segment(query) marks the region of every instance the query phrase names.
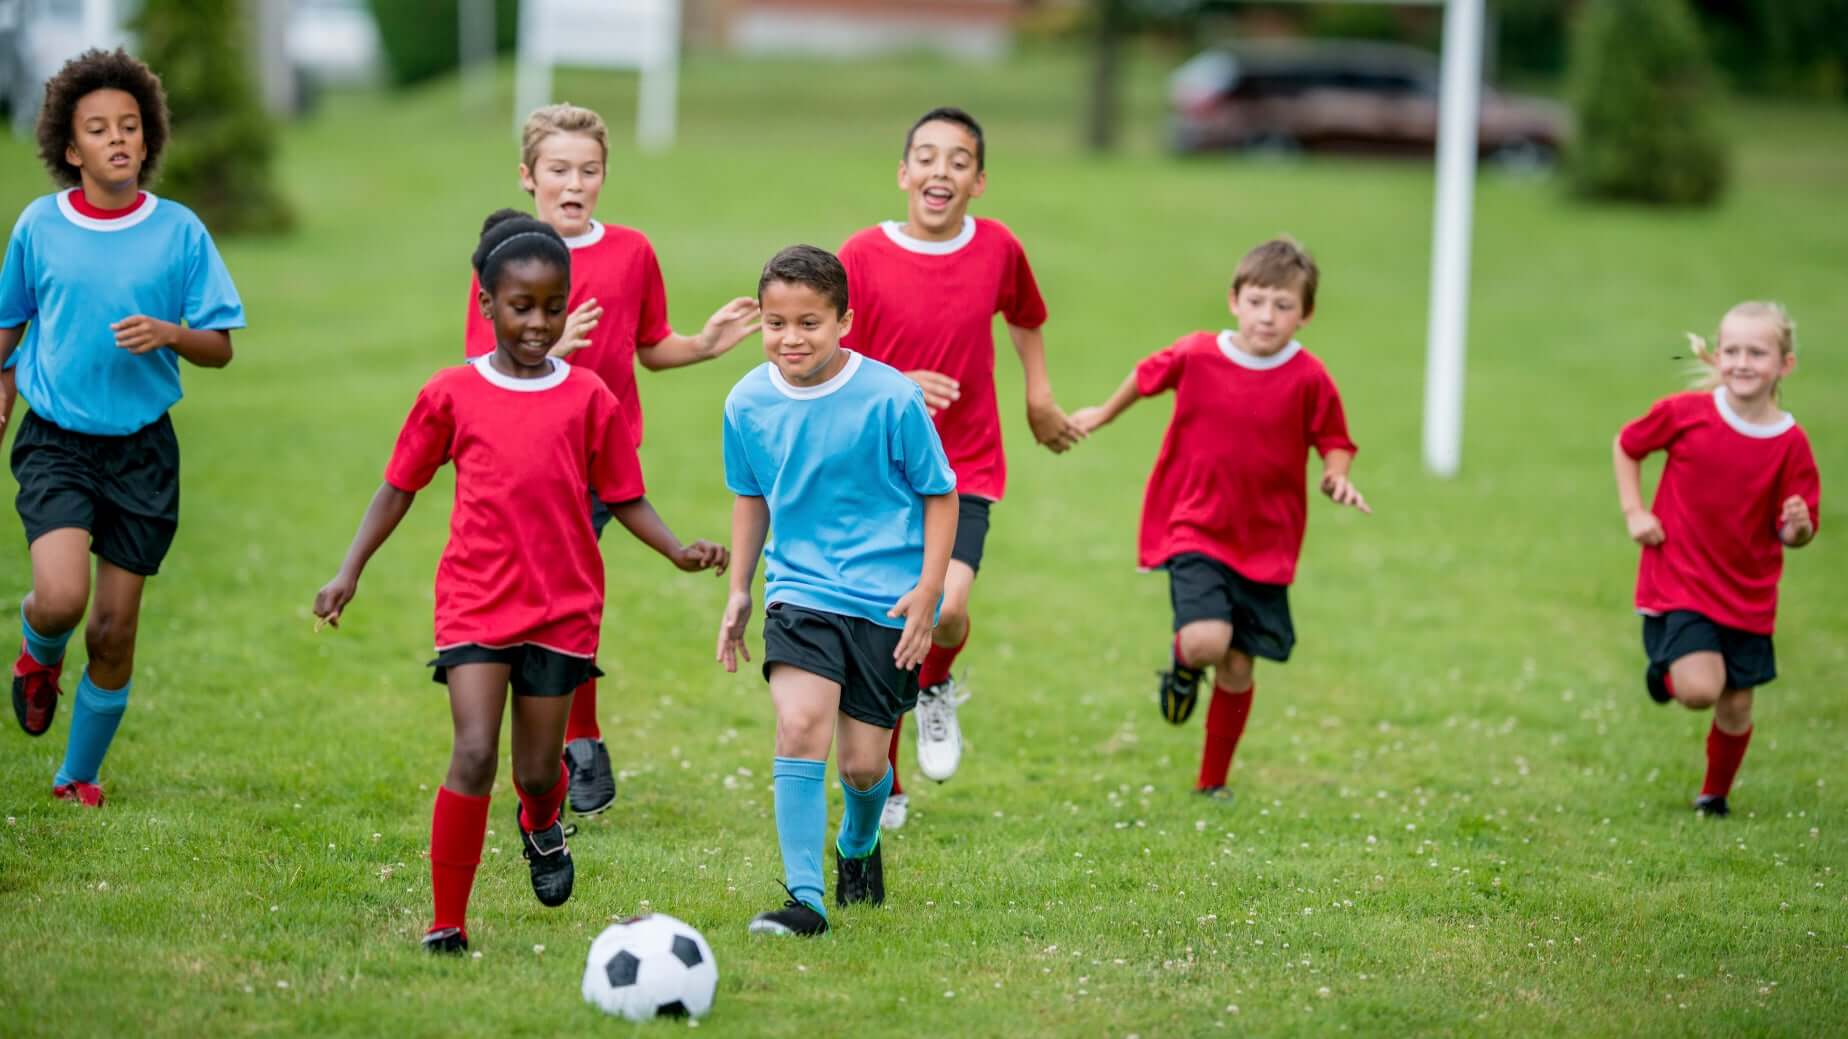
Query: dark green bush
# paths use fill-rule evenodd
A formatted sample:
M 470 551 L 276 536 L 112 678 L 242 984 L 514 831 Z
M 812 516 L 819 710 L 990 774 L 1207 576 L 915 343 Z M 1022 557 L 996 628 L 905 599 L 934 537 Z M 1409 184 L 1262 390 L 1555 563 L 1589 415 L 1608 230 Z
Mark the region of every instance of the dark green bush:
M 460 26 L 457 0 L 372 0 L 370 5 L 377 23 L 392 83 L 399 86 L 415 84 L 456 70 L 459 66 Z M 519 0 L 494 0 L 496 51 L 502 53 L 513 50 L 517 37 Z
M 1705 205 L 1718 199 L 1729 175 L 1726 150 L 1710 116 L 1714 97 L 1712 69 L 1696 24 L 1683 0 L 1594 0 L 1583 7 L 1572 40 L 1567 91 L 1578 119 L 1578 137 L 1566 160 L 1570 187 L 1581 196 L 1682 205 Z
M 292 212 L 276 188 L 273 174 L 274 134 L 268 115 L 262 110 L 248 66 L 249 38 L 238 0 L 146 0 L 134 26 L 140 41 L 139 55 L 162 79 L 171 111 L 171 134 L 161 165 L 159 191 L 192 207 L 215 234 L 284 231 L 293 223 Z

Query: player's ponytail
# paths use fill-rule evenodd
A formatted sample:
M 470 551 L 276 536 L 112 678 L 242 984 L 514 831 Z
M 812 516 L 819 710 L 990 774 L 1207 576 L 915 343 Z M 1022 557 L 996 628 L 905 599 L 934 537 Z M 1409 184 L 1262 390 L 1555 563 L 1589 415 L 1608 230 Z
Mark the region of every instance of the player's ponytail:
M 1771 301 L 1745 301 L 1733 306 L 1722 318 L 1735 316 L 1768 320 L 1776 330 L 1781 359 L 1794 353 L 1795 325 L 1785 308 L 1779 303 Z M 1692 357 L 1696 361 L 1694 389 L 1701 391 L 1711 391 L 1723 383 L 1716 351 L 1706 338 L 1691 332 L 1687 334 Z M 1777 387 L 1773 387 L 1773 400 L 1778 399 Z
M 496 290 L 500 272 L 510 262 L 537 259 L 556 265 L 570 278 L 570 251 L 557 231 L 541 221 L 512 209 L 499 209 L 486 218 L 472 262 L 482 288 L 491 294 Z

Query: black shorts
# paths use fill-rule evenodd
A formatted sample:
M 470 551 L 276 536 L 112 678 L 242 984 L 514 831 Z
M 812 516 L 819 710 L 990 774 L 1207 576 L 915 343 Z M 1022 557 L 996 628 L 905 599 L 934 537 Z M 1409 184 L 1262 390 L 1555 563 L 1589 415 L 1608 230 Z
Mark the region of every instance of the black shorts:
M 177 439 L 167 414 L 132 434 L 120 436 L 94 435 L 66 430 L 28 410 L 19 425 L 11 455 L 11 466 L 18 485 L 16 506 L 23 523 L 28 545 L 53 529 L 78 528 L 90 532 L 92 553 L 121 569 L 144 576 L 156 575 L 175 537 L 179 511 L 180 460 Z
M 1650 663 L 1666 669 L 1676 660 L 1691 653 L 1707 651 L 1720 653 L 1724 659 L 1727 689 L 1754 689 L 1775 680 L 1776 670 L 1772 637 L 1721 625 L 1695 611 L 1671 611 L 1665 614 L 1643 616 L 1643 644 Z
M 950 559 L 966 563 L 971 569 L 979 572 L 989 528 L 992 500 L 973 496 L 959 496 L 958 509 L 958 522 Z
M 917 702 L 917 671 L 900 669 L 893 660 L 903 629 L 889 628 L 867 620 L 775 602 L 765 612 L 763 673 L 767 681 L 773 664 L 786 664 L 839 683 L 842 690 L 839 710 L 867 724 L 891 730 Z
M 1229 622 L 1233 628 L 1231 648 L 1251 656 L 1286 662 L 1296 641 L 1288 601 L 1288 586 L 1251 581 L 1217 560 L 1200 553 L 1184 553 L 1169 560 L 1163 567 L 1169 571 L 1175 631 L 1192 622 L 1207 620 Z
M 470 643 L 444 649 L 427 665 L 434 668 L 433 681 L 447 685 L 447 668 L 461 665 L 487 663 L 504 664 L 510 666 L 510 684 L 516 696 L 554 697 L 569 695 L 586 681 L 604 675 L 592 659 L 577 657 L 529 644 L 498 648 Z

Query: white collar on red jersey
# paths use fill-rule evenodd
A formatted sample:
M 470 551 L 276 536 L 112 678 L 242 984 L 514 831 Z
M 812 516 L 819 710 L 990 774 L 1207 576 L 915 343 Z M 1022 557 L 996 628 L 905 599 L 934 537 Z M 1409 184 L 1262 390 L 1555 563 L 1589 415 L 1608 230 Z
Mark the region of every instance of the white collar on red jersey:
M 514 378 L 495 369 L 491 363 L 492 353 L 480 356 L 469 362 L 483 378 L 497 387 L 518 392 L 539 392 L 554 388 L 564 382 L 569 375 L 570 365 L 562 359 L 551 358 L 552 371 L 546 375 L 535 378 Z
M 81 213 L 73 203 L 68 192 L 60 191 L 56 196 L 56 202 L 61 214 L 74 225 L 89 230 L 108 232 L 122 231 L 135 226 L 149 218 L 155 210 L 159 201 L 152 192 L 141 192 L 136 205 L 128 212 L 120 216 L 108 218 L 100 218 Z
M 1724 422 L 1733 429 L 1745 436 L 1760 439 L 1774 438 L 1786 432 L 1796 424 L 1794 418 L 1789 412 L 1780 412 L 1780 418 L 1768 423 L 1752 423 L 1740 416 L 1731 406 L 1727 398 L 1725 387 L 1721 386 L 1713 390 L 1713 398 L 1718 412 Z
M 1233 330 L 1223 330 L 1217 337 L 1218 346 L 1227 358 L 1244 368 L 1252 370 L 1268 370 L 1277 368 L 1287 363 L 1303 350 L 1300 341 L 1293 340 L 1282 349 L 1271 355 L 1263 356 L 1248 353 L 1235 344 Z
M 910 252 L 927 255 L 947 255 L 957 252 L 972 241 L 976 232 L 976 222 L 972 216 L 965 215 L 963 227 L 956 237 L 945 241 L 933 241 L 915 238 L 904 232 L 901 222 L 888 220 L 881 223 L 881 229 L 893 243 Z
M 811 386 L 797 386 L 788 382 L 772 361 L 768 365 L 768 373 L 771 385 L 788 398 L 802 400 L 816 399 L 830 395 L 843 388 L 859 369 L 863 358 L 858 352 L 842 349 L 848 358 L 841 371 L 823 383 Z
M 593 219 L 588 229 L 579 235 L 563 237 L 563 241 L 569 249 L 575 250 L 588 247 L 601 241 L 605 233 L 605 226 Z

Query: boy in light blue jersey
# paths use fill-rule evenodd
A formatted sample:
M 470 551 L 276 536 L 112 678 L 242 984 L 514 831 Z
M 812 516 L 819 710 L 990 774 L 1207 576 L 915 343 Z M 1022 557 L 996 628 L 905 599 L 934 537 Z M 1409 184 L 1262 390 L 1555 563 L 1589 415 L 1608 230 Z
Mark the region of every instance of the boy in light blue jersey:
M 759 554 L 767 556 L 764 669 L 777 717 L 774 781 L 776 821 L 789 899 L 783 908 L 758 914 L 749 925 L 753 933 L 816 935 L 827 931 L 821 864 L 826 825 L 825 763 L 835 736 L 845 808 L 836 842 L 836 905 L 884 901 L 879 825 L 892 776 L 885 754 L 896 722 L 918 700 L 916 669 L 929 649 L 957 525 L 956 481 L 917 384 L 895 369 L 839 347 L 852 322 L 845 270 L 835 256 L 809 245 L 779 252 L 763 269 L 758 289 L 768 363 L 744 376 L 726 399 L 723 429 L 726 482 L 735 495 L 731 589 L 718 637 L 717 657 L 729 672 L 751 657 L 743 641 L 752 608 L 751 585 Z
M 23 645 L 12 671 L 13 706 L 21 728 L 34 737 L 48 731 L 56 711 L 65 646 L 87 609 L 88 665 L 77 687 L 66 756 L 53 781 L 54 796 L 96 808 L 104 801 L 98 773 L 128 703 L 139 611 L 145 580 L 158 571 L 178 529 L 179 451 L 168 411 L 181 397 L 179 361 L 220 368 L 232 359 L 230 331 L 245 326 L 242 304 L 208 232 L 190 209 L 145 191 L 167 139 L 167 114 L 160 81 L 146 66 L 121 51 L 92 51 L 71 60 L 48 84 L 37 128 L 39 152 L 61 190 L 29 203 L 12 232 L 0 270 L 0 434 L 4 434 L 17 391 L 32 407 L 20 421 L 10 460 L 18 485 L 17 504 L 32 561 L 33 585 L 21 604 Z M 93 597 L 90 556 L 96 555 Z

